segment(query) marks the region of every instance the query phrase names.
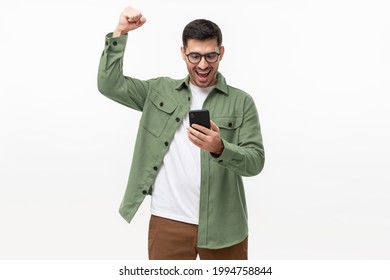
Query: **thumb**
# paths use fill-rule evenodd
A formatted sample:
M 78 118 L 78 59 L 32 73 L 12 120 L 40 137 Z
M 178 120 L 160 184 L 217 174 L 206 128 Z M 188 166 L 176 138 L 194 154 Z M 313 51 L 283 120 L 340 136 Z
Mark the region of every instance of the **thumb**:
M 214 131 L 219 132 L 219 128 L 211 119 L 210 121 L 211 129 Z
M 146 19 L 143 15 L 136 23 L 137 28 L 138 27 L 141 27 L 146 21 Z

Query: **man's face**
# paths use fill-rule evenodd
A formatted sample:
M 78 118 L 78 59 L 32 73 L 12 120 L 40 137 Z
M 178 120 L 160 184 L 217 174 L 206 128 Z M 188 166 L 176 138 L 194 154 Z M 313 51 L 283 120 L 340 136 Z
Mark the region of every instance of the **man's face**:
M 192 39 L 188 40 L 186 49 L 183 47 L 181 47 L 181 51 L 183 59 L 186 63 L 187 67 L 190 77 L 190 82 L 195 85 L 199 87 L 207 87 L 215 85 L 217 82 L 216 76 L 217 74 L 219 63 L 222 59 L 224 52 L 224 47 L 222 46 L 219 48 L 217 44 L 217 38 L 203 41 Z M 210 54 L 206 57 L 204 56 L 200 57 L 200 61 L 197 63 L 190 63 L 195 61 L 193 58 L 199 58 L 198 54 L 203 55 Z M 219 54 L 215 62 L 214 62 L 215 53 Z M 188 54 L 192 54 L 191 57 L 187 57 Z

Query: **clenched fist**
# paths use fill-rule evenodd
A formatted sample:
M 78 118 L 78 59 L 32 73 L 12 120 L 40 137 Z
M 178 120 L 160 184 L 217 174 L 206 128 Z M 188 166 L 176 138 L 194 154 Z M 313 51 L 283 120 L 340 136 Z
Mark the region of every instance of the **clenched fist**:
M 131 7 L 127 7 L 122 13 L 120 16 L 119 22 L 113 34 L 113 37 L 118 37 L 122 35 L 126 34 L 130 31 L 131 31 L 140 27 L 146 22 L 146 18 L 143 16 L 141 12 Z

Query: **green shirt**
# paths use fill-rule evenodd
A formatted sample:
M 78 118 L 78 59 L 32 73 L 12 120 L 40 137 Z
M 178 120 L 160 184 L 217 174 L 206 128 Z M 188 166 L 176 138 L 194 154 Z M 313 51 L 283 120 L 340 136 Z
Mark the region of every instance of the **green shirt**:
M 224 147 L 223 152 L 218 158 L 201 149 L 200 207 L 199 211 L 198 242 L 199 247 L 215 249 L 231 246 L 240 242 L 248 236 L 248 217 L 242 176 L 254 176 L 261 172 L 264 164 L 264 152 L 257 109 L 253 100 L 249 95 L 241 90 L 227 85 L 224 77 L 218 72 L 217 77 L 218 81 L 216 85 L 208 95 L 202 107 L 210 111 L 210 117 L 219 128 Z M 189 87 L 189 76 L 181 80 L 177 80 L 165 77 L 147 80 L 141 80 L 123 76 L 123 57 L 127 40 L 127 35 L 112 39 L 112 34 L 107 34 L 106 39 L 106 45 L 100 61 L 98 76 L 98 88 L 102 94 L 119 103 L 142 112 L 136 140 L 132 163 L 127 186 L 119 211 L 123 218 L 130 222 L 147 194 L 153 195 L 152 185 L 175 133 L 190 108 L 191 94 Z

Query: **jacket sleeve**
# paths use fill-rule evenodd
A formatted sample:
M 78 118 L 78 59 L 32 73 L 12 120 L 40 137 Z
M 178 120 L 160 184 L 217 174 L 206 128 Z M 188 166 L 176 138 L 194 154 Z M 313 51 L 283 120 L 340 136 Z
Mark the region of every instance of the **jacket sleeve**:
M 97 81 L 98 85 L 98 90 L 107 97 L 123 105 L 137 110 L 142 111 L 145 102 L 149 87 L 149 82 L 127 77 L 123 75 L 123 58 L 127 41 L 127 35 L 115 38 L 112 38 L 112 32 L 106 35 L 105 44 L 105 48 L 100 59 Z
M 252 98 L 248 96 L 244 107 L 243 122 L 240 128 L 239 135 L 239 140 L 237 144 L 231 143 L 223 139 L 224 149 L 221 155 L 217 157 L 212 156 L 213 160 L 217 162 L 221 165 L 241 176 L 253 176 L 259 174 L 262 170 L 264 166 L 265 158 L 262 135 L 261 134 L 260 124 L 257 110 L 254 102 Z

